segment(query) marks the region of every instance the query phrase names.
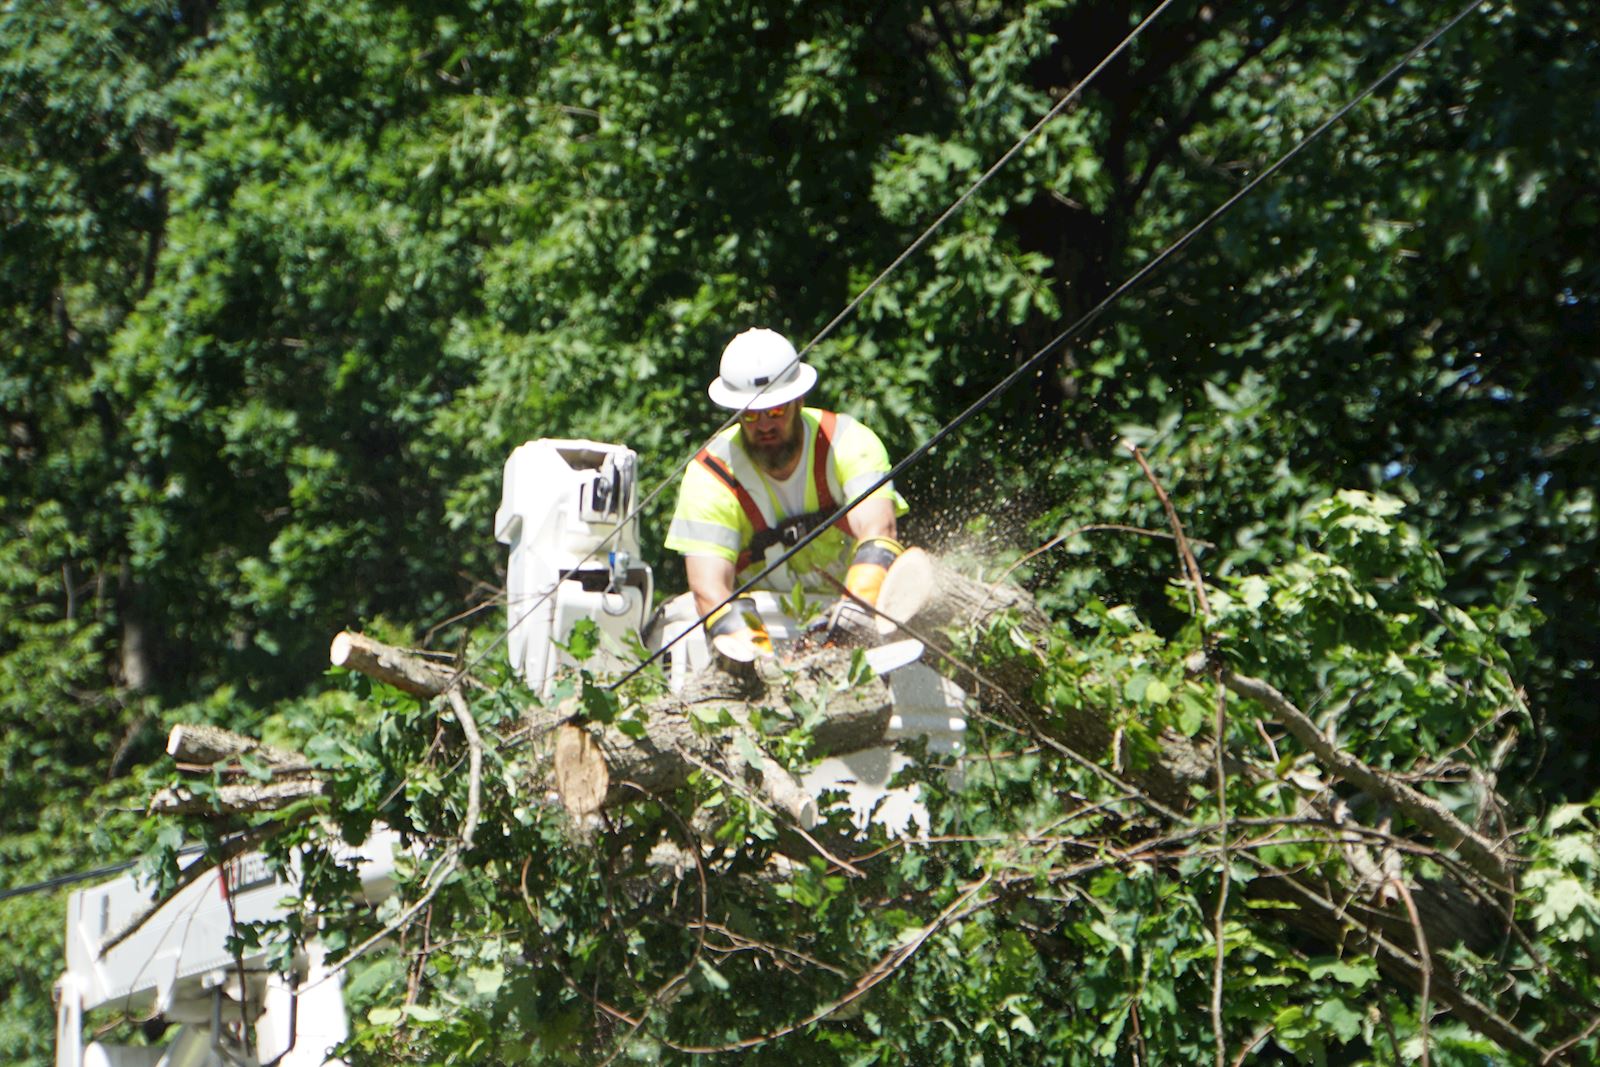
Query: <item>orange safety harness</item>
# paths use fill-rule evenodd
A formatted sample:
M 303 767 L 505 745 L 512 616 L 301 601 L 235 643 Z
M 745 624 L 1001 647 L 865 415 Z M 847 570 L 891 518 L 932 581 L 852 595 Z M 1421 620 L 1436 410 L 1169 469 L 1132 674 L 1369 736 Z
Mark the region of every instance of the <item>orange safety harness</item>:
M 742 571 L 753 562 L 764 557 L 767 549 L 777 544 L 792 546 L 831 516 L 838 506 L 828 485 L 827 466 L 836 419 L 835 412 L 821 411 L 813 451 L 813 477 L 818 505 L 817 510 L 790 517 L 773 526 L 768 523 L 755 499 L 721 460 L 703 449 L 694 457 L 733 493 L 754 530 L 750 544 L 739 554 L 735 572 Z M 852 534 L 845 517 L 841 516 L 832 524 L 848 536 Z

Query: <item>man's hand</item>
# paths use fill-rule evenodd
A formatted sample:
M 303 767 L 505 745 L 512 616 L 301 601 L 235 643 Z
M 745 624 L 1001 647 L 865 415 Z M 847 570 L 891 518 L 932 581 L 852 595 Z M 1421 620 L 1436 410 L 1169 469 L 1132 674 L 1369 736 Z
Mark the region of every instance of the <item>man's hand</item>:
M 870 537 L 859 541 L 845 578 L 845 589 L 854 597 L 868 605 L 876 605 L 879 593 L 889 569 L 895 561 L 905 550 L 903 545 L 895 539 L 887 537 Z
M 771 658 L 774 654 L 771 638 L 756 608 L 753 598 L 741 597 L 729 602 L 711 613 L 705 624 L 708 639 L 713 651 L 734 662 L 747 663 L 760 658 Z
M 890 567 L 905 550 L 899 542 L 890 537 L 868 537 L 859 542 L 846 575 L 843 593 L 814 630 L 820 631 L 824 641 L 837 644 L 862 645 L 874 642 L 877 634 L 874 607 Z

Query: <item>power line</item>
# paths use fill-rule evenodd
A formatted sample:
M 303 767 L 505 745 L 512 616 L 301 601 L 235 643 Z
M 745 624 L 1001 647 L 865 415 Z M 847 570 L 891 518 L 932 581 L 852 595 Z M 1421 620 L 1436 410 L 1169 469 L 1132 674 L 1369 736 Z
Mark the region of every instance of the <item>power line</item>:
M 980 412 L 1060 347 L 1096 320 L 1102 313 L 1277 172 L 1480 5 L 1483 0 L 1473 0 L 1416 45 L 1248 183 L 1125 280 L 1063 332 L 1056 336 L 889 470 L 874 483 L 839 508 L 693 624 L 609 686 L 613 691 L 656 661 L 686 635 L 722 607 L 747 592 L 817 538 L 862 501 L 887 484 Z
M 795 363 L 836 328 L 841 323 L 906 260 L 923 246 L 940 227 L 963 208 L 973 195 L 1049 123 L 1081 95 L 1082 90 L 1124 52 L 1143 31 L 1176 0 L 1165 0 L 1148 15 L 1045 115 L 1041 118 L 967 190 L 867 286 L 798 353 Z M 722 430 L 732 423 L 731 419 L 723 425 Z
M 126 861 L 85 871 L 62 875 L 30 884 L 0 890 L 0 901 L 35 893 L 50 891 L 80 882 L 119 873 L 135 866 L 138 861 Z
M 130 860 L 88 870 L 57 876 L 29 884 L 0 890 L 0 901 L 35 893 L 50 891 L 81 882 L 96 879 L 123 872 L 138 865 L 141 860 Z M 178 850 L 177 855 L 188 855 L 204 851 L 203 846 L 191 846 Z

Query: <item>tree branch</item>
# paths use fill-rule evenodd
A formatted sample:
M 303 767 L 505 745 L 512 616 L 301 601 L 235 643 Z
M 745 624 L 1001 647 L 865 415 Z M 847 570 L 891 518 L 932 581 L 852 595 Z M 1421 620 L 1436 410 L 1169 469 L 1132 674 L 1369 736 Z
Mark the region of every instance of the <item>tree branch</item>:
M 330 661 L 332 665 L 357 671 L 418 697 L 427 698 L 439 695 L 456 682 L 459 673 L 446 666 L 351 631 L 343 631 L 334 638 L 330 647 Z
M 1439 802 L 1386 777 L 1353 756 L 1341 751 L 1318 730 L 1312 720 L 1292 704 L 1282 693 L 1264 681 L 1224 670 L 1222 679 L 1230 690 L 1263 706 L 1332 773 L 1390 804 L 1450 847 L 1458 849 L 1467 864 L 1502 890 L 1510 891 L 1513 881 L 1513 868 L 1494 846 Z

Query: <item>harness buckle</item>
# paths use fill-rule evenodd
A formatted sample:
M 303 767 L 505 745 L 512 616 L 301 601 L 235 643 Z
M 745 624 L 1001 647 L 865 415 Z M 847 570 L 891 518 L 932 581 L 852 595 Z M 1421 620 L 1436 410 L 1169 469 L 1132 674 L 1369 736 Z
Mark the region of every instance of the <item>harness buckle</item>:
M 812 529 L 813 525 L 808 515 L 799 515 L 780 523 L 776 530 L 779 542 L 787 547 L 794 547 Z

